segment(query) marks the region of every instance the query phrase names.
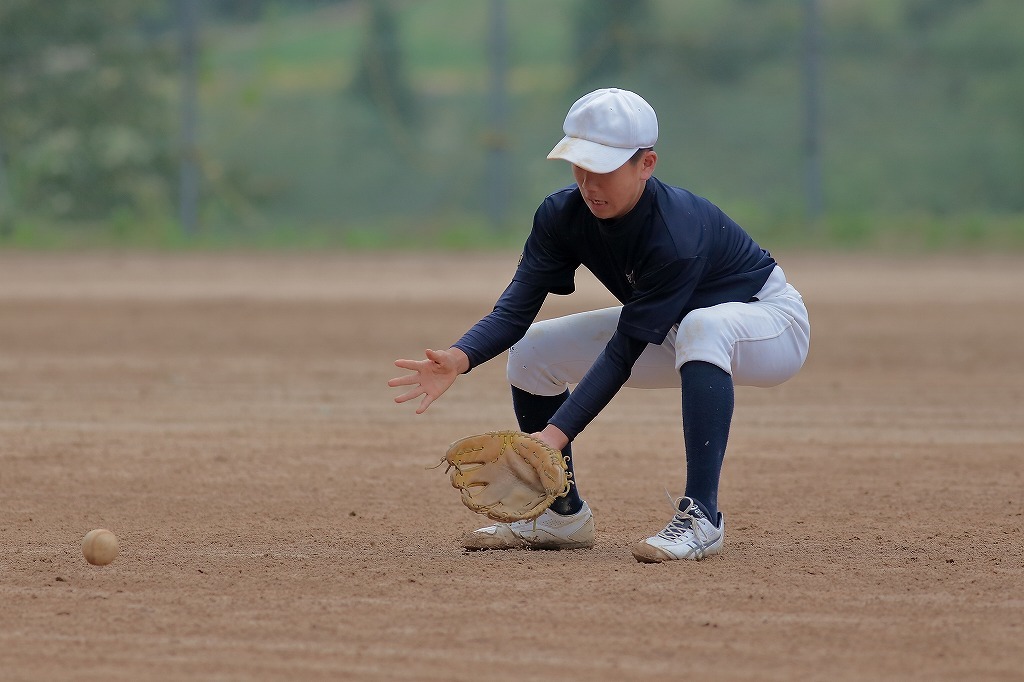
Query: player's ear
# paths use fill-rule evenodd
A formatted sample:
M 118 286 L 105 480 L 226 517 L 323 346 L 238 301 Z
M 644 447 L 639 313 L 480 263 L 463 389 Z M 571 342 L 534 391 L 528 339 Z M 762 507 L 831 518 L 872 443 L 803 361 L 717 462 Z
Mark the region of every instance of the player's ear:
M 644 180 L 648 179 L 653 175 L 657 161 L 657 154 L 654 150 L 645 151 L 640 161 L 641 171 L 641 175 Z

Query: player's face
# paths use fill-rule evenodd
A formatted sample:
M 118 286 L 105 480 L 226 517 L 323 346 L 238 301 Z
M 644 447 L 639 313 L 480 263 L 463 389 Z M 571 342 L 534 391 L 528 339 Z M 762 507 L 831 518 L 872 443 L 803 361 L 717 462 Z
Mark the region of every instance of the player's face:
M 635 206 L 644 190 L 646 181 L 652 176 L 658 155 L 653 151 L 647 151 L 637 160 L 627 161 L 623 166 L 609 173 L 594 173 L 573 165 L 573 176 L 591 212 L 599 219 L 611 219 L 623 216 Z

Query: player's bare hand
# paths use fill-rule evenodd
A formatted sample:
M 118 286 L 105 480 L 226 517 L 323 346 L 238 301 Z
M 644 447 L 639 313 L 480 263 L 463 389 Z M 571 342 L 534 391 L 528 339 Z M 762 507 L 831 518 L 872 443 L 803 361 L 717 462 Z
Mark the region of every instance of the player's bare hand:
M 460 374 L 469 368 L 469 358 L 459 349 L 454 348 L 447 350 L 433 350 L 429 349 L 425 350 L 426 360 L 411 360 L 399 359 L 394 362 L 394 366 L 411 371 L 412 373 L 391 379 L 388 383 L 389 387 L 412 386 L 412 388 L 394 399 L 396 403 L 402 403 L 423 396 L 415 413 L 421 414 L 454 383 Z

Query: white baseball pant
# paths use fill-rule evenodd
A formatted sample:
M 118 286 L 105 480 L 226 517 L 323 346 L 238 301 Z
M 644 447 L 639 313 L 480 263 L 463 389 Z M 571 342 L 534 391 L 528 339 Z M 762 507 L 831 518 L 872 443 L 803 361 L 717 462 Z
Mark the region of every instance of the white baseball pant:
M 795 375 L 806 359 L 810 335 L 808 314 L 800 293 L 788 283 L 781 267 L 776 266 L 754 301 L 747 303 L 730 302 L 692 311 L 673 327 L 661 345 L 648 345 L 637 361 L 625 386 L 635 388 L 680 388 L 679 368 L 688 361 L 706 361 L 731 374 L 735 385 L 768 387 L 780 384 Z M 575 314 L 533 323 L 523 338 L 510 349 L 508 360 L 508 378 L 511 384 L 532 394 L 550 396 L 562 394 L 568 385 L 578 383 L 605 347 L 615 330 L 622 307 L 618 306 Z

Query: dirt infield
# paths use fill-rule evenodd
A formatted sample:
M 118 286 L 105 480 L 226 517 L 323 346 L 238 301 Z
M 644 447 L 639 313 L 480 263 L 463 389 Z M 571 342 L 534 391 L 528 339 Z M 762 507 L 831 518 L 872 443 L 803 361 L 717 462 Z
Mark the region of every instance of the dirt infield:
M 0 252 L 0 630 L 0 679 L 632 680 L 673 678 L 739 680 L 1024 680 L 1024 318 L 1020 302 L 1024 273 L 1017 259 L 992 257 L 895 259 L 781 254 L 781 260 L 812 312 L 812 353 L 801 375 L 777 389 L 740 389 L 720 500 L 727 522 L 726 552 L 703 562 L 641 566 L 630 556 L 629 545 L 664 526 L 671 512 L 664 492 L 682 490 L 682 439 L 677 391 L 623 391 L 576 442 L 576 467 L 581 491 L 595 511 L 599 542 L 592 551 L 463 553 L 458 539 L 483 521 L 464 508 L 441 470 L 430 470 L 450 441 L 469 432 L 514 426 L 501 358 L 471 372 L 423 416 L 392 402 L 392 360 L 451 342 L 490 307 L 514 268 L 515 253 L 467 257 L 394 255 L 33 255 Z M 120 537 L 122 556 L 106 568 L 87 565 L 80 551 L 81 536 L 97 526 L 111 529 Z M 612 303 L 597 285 L 584 277 L 577 295 L 548 300 L 543 317 Z

